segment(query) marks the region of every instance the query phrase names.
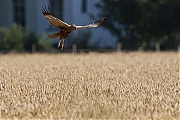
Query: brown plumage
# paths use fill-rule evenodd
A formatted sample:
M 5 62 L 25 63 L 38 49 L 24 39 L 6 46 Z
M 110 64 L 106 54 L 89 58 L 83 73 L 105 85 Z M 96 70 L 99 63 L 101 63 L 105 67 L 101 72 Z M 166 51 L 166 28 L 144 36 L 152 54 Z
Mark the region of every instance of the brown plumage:
M 103 22 L 106 17 L 103 18 L 95 22 L 88 25 L 78 26 L 77 26 L 74 24 L 72 24 L 70 25 L 53 16 L 53 12 L 51 12 L 49 6 L 47 10 L 46 6 L 43 7 L 42 8 L 42 13 L 43 15 L 47 20 L 49 24 L 56 28 L 60 28 L 61 29 L 60 31 L 53 34 L 48 35 L 49 38 L 59 38 L 60 40 L 58 44 L 58 47 L 60 47 L 60 43 L 62 40 L 62 47 L 61 49 L 65 48 L 64 47 L 64 40 L 71 32 L 80 28 L 86 28 L 97 27 Z

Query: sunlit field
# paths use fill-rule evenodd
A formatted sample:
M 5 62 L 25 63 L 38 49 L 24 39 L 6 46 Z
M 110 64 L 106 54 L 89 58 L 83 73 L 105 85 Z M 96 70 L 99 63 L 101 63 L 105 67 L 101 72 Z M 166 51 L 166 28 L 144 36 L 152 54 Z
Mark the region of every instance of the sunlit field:
M 179 80 L 179 64 L 180 60 L 178 52 L 132 52 L 128 53 L 122 52 L 120 53 L 92 53 L 84 54 L 86 53 L 78 54 L 10 54 L 0 55 L 0 110 L 1 108 L 0 118 L 9 119 L 57 119 L 71 119 L 69 118 L 78 119 L 104 119 L 108 118 L 117 119 L 133 119 L 137 118 L 144 119 L 177 119 L 180 117 L 179 104 L 180 95 Z

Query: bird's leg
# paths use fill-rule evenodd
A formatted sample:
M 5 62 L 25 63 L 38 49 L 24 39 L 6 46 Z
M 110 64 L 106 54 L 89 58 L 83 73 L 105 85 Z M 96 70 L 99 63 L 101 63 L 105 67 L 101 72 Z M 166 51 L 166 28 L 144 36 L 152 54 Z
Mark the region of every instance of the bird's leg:
M 62 39 L 62 46 L 61 51 L 64 47 L 64 39 Z
M 60 47 L 61 39 L 60 38 L 58 45 L 58 49 Z

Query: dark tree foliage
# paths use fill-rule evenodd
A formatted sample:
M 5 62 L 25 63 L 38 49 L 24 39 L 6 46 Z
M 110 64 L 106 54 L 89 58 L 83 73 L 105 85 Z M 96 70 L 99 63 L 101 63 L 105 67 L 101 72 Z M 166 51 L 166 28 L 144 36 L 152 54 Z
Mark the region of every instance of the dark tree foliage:
M 107 18 L 103 25 L 106 28 L 113 34 L 118 37 L 119 42 L 121 42 L 123 46 L 122 45 L 123 49 L 128 49 L 135 50 L 139 48 L 146 50 L 147 49 L 154 49 L 155 43 L 159 43 L 160 44 L 162 49 L 176 49 L 179 44 L 180 40 L 179 41 L 180 36 L 179 25 L 179 18 L 180 12 L 179 5 L 179 0 L 100 0 L 100 2 L 96 4 L 97 8 L 101 9 L 100 10 L 100 16 L 106 16 Z

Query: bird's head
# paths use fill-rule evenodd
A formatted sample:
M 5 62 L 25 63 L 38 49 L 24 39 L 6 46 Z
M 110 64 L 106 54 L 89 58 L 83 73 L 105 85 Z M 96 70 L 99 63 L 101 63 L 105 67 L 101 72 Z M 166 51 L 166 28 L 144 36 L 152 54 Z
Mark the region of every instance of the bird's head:
M 75 24 L 71 24 L 71 28 L 74 28 L 74 30 L 77 30 L 77 28 Z

